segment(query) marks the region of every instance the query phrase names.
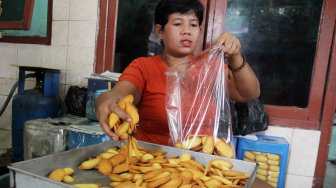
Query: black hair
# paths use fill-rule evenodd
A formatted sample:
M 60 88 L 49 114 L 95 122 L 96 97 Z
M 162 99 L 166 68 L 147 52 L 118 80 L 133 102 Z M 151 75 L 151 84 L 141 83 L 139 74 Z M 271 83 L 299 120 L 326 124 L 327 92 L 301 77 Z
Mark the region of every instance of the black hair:
M 154 19 L 154 23 L 162 26 L 163 29 L 166 24 L 167 24 L 169 15 L 173 14 L 174 13 L 179 13 L 184 14 L 190 12 L 188 11 L 193 11 L 198 19 L 200 25 L 202 24 L 204 9 L 203 4 L 198 0 L 161 0 L 156 7 L 155 12 Z

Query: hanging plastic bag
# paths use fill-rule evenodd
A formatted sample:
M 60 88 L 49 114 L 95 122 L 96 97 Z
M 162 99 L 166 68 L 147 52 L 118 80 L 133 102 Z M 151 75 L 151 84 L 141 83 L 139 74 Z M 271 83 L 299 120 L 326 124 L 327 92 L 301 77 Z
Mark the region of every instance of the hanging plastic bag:
M 267 130 L 268 128 L 268 116 L 264 108 L 262 103 L 259 99 L 255 99 L 250 101 L 246 103 L 241 103 L 233 101 L 231 101 L 232 122 L 232 127 L 234 136 L 235 135 L 244 135 L 254 133 Z
M 190 58 L 190 63 L 178 64 L 168 69 L 167 76 L 166 101 L 166 108 L 171 139 L 175 147 L 203 152 L 209 154 L 216 154 L 231 158 L 235 158 L 235 153 L 233 143 L 233 137 L 231 125 L 230 109 L 230 105 L 227 88 L 226 73 L 227 65 L 225 64 L 224 53 L 217 47 L 202 52 L 198 55 Z
M 82 117 L 85 117 L 85 109 L 87 94 L 87 89 L 83 87 L 74 86 L 70 86 L 67 93 L 65 97 L 65 101 L 68 111 L 68 113 L 74 115 Z

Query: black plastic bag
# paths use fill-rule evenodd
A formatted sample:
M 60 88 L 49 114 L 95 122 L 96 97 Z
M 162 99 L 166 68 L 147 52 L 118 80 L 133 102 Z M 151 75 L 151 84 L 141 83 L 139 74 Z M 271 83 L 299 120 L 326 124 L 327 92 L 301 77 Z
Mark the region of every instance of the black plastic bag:
M 82 117 L 85 117 L 86 102 L 87 94 L 87 89 L 83 87 L 74 86 L 70 86 L 66 95 L 65 100 L 66 105 L 68 110 L 68 113 L 74 115 Z
M 241 103 L 233 101 L 230 101 L 230 107 L 232 119 L 232 125 L 233 135 L 244 135 L 253 133 L 263 131 L 268 129 L 268 116 L 263 106 L 263 105 L 259 99 L 255 99 L 257 100 L 253 100 L 246 103 Z

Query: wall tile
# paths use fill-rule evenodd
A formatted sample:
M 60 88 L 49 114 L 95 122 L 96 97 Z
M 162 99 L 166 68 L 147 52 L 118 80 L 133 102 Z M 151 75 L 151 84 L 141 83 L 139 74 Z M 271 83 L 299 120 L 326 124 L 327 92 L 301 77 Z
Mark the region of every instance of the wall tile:
M 67 51 L 67 47 L 63 46 L 43 46 L 42 49 L 42 62 L 41 66 L 47 68 L 62 70 L 66 70 L 66 65 Z
M 61 114 L 66 114 L 66 109 L 65 98 L 66 94 L 65 90 L 65 86 L 64 84 L 60 84 L 59 87 L 59 97 L 61 98 L 62 104 L 61 110 Z
M 94 47 L 95 47 L 96 26 L 96 22 L 94 21 L 70 21 L 69 24 L 69 31 L 68 44 L 74 46 Z
M 70 20 L 95 20 L 97 19 L 98 7 L 98 0 L 71 0 L 70 3 Z
M 69 22 L 67 21 L 53 21 L 52 26 L 52 37 L 51 44 L 54 45 L 67 45 L 68 41 L 68 34 Z
M 292 128 L 281 127 L 275 126 L 270 126 L 269 125 L 268 130 L 265 131 L 265 134 L 272 136 L 282 137 L 285 138 L 290 144 L 292 141 L 293 133 L 294 129 Z
M 317 156 L 319 145 L 320 135 L 320 131 L 307 130 L 301 129 L 294 129 L 293 136 L 293 138 L 291 146 L 291 152 L 289 160 L 288 173 L 290 174 L 306 176 L 313 177 L 314 175 Z
M 0 78 L 0 95 L 8 96 L 7 95 L 9 94 L 15 83 L 18 79 L 19 78 L 14 79 Z M 17 89 L 16 89 L 13 95 L 15 95 L 17 93 Z
M 66 100 L 65 99 L 66 93 L 65 89 L 65 85 L 64 84 L 60 84 L 59 87 L 59 95 L 62 101 Z
M 65 70 L 61 70 L 60 77 L 60 84 L 65 84 L 66 82 L 66 73 L 67 71 Z
M 68 2 L 71 0 L 54 0 L 53 3 L 53 20 L 68 20 L 69 18 L 69 7 L 70 3 Z
M 11 148 L 12 146 L 11 133 L 10 131 L 6 131 L 0 130 L 0 148 Z
M 7 45 L 9 46 L 4 45 L 0 45 L 0 51 L 1 55 L 0 62 L 0 77 L 3 78 L 17 78 L 18 68 L 16 67 L 18 64 L 18 60 L 17 45 Z
M 11 124 L 12 120 L 11 122 L 12 116 L 12 99 L 13 99 L 12 97 L 8 104 L 5 110 L 1 116 L 0 121 L 0 129 L 1 127 L 0 132 L 1 130 L 2 129 L 11 130 Z M 0 96 L 0 99 L 1 109 L 7 99 L 7 96 Z M 11 131 L 6 131 L 9 132 Z
M 68 54 L 67 72 L 66 75 L 66 84 L 69 85 L 76 85 L 87 86 L 87 80 L 86 78 L 90 76 L 93 72 L 94 56 L 94 48 L 78 47 L 69 47 Z
M 313 178 L 311 177 L 301 176 L 290 174 L 288 174 L 286 178 L 285 188 L 311 188 L 313 184 Z
M 30 45 L 26 44 L 28 45 L 19 45 L 18 48 L 18 64 L 21 66 L 28 66 L 39 67 L 41 66 L 42 54 L 41 55 L 42 47 L 41 45 Z

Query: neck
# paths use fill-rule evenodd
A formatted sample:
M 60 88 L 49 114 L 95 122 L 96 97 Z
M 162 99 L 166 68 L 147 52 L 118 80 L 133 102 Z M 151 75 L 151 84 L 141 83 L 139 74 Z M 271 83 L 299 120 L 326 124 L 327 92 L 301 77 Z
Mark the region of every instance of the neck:
M 168 67 L 170 67 L 180 63 L 188 63 L 189 61 L 189 56 L 177 57 L 176 57 L 165 53 L 161 56 L 165 64 L 167 64 Z

